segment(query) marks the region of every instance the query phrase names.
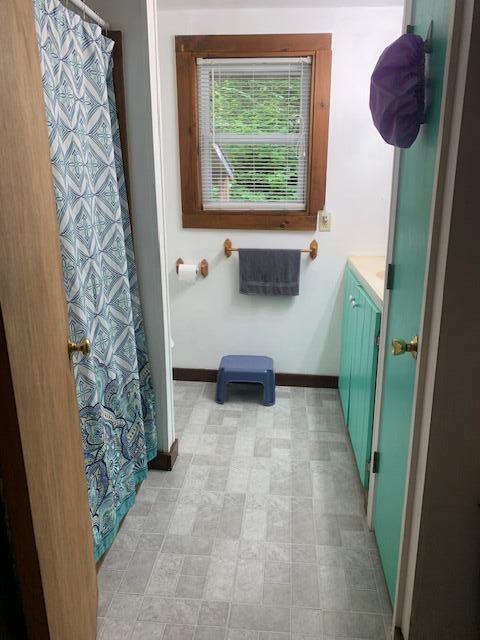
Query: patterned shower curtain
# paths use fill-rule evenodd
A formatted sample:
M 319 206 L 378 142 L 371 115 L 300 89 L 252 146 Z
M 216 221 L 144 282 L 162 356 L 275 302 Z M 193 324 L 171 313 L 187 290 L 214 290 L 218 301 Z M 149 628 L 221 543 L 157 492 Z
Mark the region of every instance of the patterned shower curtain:
M 127 202 L 112 76 L 112 41 L 102 35 L 98 26 L 87 23 L 56 0 L 34 0 L 57 211 L 71 338 L 77 342 L 88 336 L 93 344 L 90 357 L 74 356 L 74 369 L 84 451 L 85 467 L 96 557 L 100 557 L 113 541 L 122 518 L 135 501 L 135 487 L 146 475 L 148 461 L 156 455 L 156 431 L 154 415 L 154 402 L 134 258 L 131 228 Z

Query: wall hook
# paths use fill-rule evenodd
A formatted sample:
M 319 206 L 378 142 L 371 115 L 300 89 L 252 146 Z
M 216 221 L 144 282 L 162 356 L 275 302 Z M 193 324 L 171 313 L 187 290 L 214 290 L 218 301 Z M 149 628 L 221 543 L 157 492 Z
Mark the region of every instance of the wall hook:
M 430 21 L 426 36 L 424 42 L 424 49 L 425 53 L 430 54 L 432 53 L 432 41 L 433 25 L 433 21 Z M 411 24 L 406 26 L 406 33 L 413 34 L 415 30 L 415 26 Z
M 424 43 L 424 47 L 425 53 L 430 54 L 432 53 L 432 39 L 433 25 L 433 21 L 430 21 L 429 27 L 427 33 Z

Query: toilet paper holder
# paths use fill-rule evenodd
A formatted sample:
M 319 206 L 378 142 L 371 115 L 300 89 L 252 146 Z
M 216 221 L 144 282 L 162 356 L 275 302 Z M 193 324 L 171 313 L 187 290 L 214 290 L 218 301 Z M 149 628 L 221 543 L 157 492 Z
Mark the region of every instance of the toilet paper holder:
M 208 275 L 209 271 L 209 264 L 207 260 L 203 258 L 198 267 L 198 270 L 205 279 Z M 179 265 L 184 264 L 184 261 L 181 257 L 177 259 L 176 264 L 176 272 L 178 275 L 179 269 Z

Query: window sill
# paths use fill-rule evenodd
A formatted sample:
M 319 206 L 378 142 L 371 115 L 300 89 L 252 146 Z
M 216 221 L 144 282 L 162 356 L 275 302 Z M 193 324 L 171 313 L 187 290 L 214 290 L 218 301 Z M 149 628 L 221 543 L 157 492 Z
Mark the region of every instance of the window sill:
M 284 212 L 260 211 L 250 212 L 246 211 L 238 212 L 212 211 L 207 212 L 191 213 L 183 213 L 182 220 L 183 228 L 235 229 L 254 230 L 278 230 L 315 231 L 317 227 L 317 214 L 308 214 L 304 212 Z

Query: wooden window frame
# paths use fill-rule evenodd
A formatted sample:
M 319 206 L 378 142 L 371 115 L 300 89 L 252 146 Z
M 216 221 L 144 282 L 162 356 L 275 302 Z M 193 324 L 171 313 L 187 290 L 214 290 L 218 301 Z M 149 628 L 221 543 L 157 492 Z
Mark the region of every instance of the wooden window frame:
M 182 207 L 182 222 L 184 228 L 254 229 L 286 230 L 317 230 L 317 213 L 323 209 L 325 202 L 331 67 L 331 33 L 317 34 L 220 35 L 175 36 L 177 76 L 178 117 Z M 202 202 L 197 87 L 197 58 L 252 57 L 282 57 L 312 56 L 311 99 L 308 168 L 307 206 L 305 211 L 265 210 L 202 210 Z

